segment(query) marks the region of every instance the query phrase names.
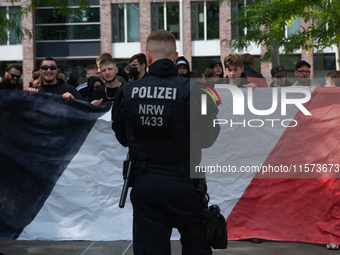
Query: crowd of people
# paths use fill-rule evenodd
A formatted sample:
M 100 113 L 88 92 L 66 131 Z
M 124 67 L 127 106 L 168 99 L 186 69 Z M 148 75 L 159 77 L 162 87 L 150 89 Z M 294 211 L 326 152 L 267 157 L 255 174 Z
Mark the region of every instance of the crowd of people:
M 143 53 L 133 55 L 127 63 L 116 63 L 109 53 L 103 53 L 96 59 L 96 63 L 91 64 L 86 68 L 86 73 L 82 71 L 74 72 L 74 76 L 70 75 L 68 81 L 58 67 L 57 61 L 51 57 L 46 57 L 41 63 L 40 68 L 32 70 L 32 79 L 28 91 L 32 95 L 39 93 L 51 93 L 60 95 L 66 100 L 77 99 L 86 101 L 97 107 L 102 103 L 114 101 L 117 91 L 127 91 L 124 93 L 130 93 L 128 86 L 124 89 L 124 84 L 133 81 L 139 81 L 140 87 L 155 83 L 162 81 L 175 91 L 182 89 L 167 81 L 163 81 L 162 77 L 170 77 L 172 81 L 177 81 L 187 85 L 187 79 L 177 79 L 178 77 L 195 78 L 212 86 L 216 84 L 230 84 L 242 88 L 300 86 L 321 86 L 311 78 L 311 66 L 305 59 L 296 63 L 294 73 L 297 79 L 294 84 L 287 79 L 287 70 L 282 66 L 274 66 L 271 70 L 272 83 L 268 84 L 265 78 L 254 70 L 254 60 L 251 54 L 241 54 L 233 53 L 226 55 L 222 62 L 219 58 L 213 59 L 210 64 L 204 72 L 200 70 L 192 70 L 187 59 L 182 56 L 178 57 L 175 48 L 175 39 L 170 36 L 165 42 L 166 46 L 172 47 L 171 54 L 168 56 L 164 49 L 160 49 L 155 43 L 164 43 L 162 38 L 157 38 L 157 34 L 149 39 L 148 46 L 152 55 L 147 56 Z M 145 245 L 150 245 L 149 250 L 155 249 L 169 251 L 168 243 L 164 246 L 161 241 L 170 237 L 170 228 L 166 228 L 167 233 L 159 237 L 160 245 L 145 243 L 140 238 L 142 234 L 138 224 L 148 222 L 141 213 L 134 213 L 135 232 L 140 234 L 138 238 L 134 239 L 134 250 L 145 249 Z M 19 89 L 18 85 L 22 72 L 21 67 L 12 63 L 7 67 L 0 84 L 0 89 L 7 89 L 12 90 Z M 125 146 L 133 144 L 139 145 L 144 142 L 145 136 L 133 141 L 126 141 L 125 128 L 129 120 L 122 121 L 120 114 L 126 110 L 121 105 L 115 112 L 114 130 L 121 135 L 119 141 Z M 141 211 L 145 210 L 145 205 L 138 200 L 142 196 L 150 196 L 153 190 L 145 190 L 150 180 L 140 179 L 139 193 L 133 193 L 134 207 Z M 335 87 L 340 86 L 340 71 L 331 71 L 325 77 L 327 87 Z M 186 254 L 191 254 L 190 249 L 202 250 L 204 254 L 211 254 L 210 246 L 193 247 L 190 242 L 184 243 L 183 249 L 187 249 Z M 130 148 L 133 157 L 144 159 L 146 154 Z M 180 226 L 180 232 L 184 235 L 189 231 L 183 222 L 177 222 Z M 145 159 L 155 164 L 159 163 L 151 154 Z M 155 170 L 150 169 L 156 171 L 155 175 L 163 175 L 168 169 Z M 145 127 L 152 141 L 155 132 Z M 147 234 L 152 235 L 155 239 L 159 238 L 151 230 L 158 229 L 154 226 Z M 153 193 L 154 199 L 160 200 L 165 199 Z M 178 183 L 179 187 L 186 187 L 188 183 Z M 140 175 L 143 176 L 143 165 L 140 165 Z M 117 106 L 123 99 L 118 97 Z M 200 209 L 199 200 L 195 206 Z M 171 210 L 177 210 L 175 203 Z M 165 51 L 159 56 L 157 55 L 161 50 Z M 146 209 L 152 211 L 152 205 Z M 163 215 L 159 214 L 160 222 Z M 168 185 L 168 180 L 162 182 Z M 128 97 L 123 100 L 132 100 Z M 163 157 L 168 159 L 164 152 Z M 155 155 L 162 152 L 158 150 Z M 190 217 L 192 212 L 188 209 Z M 181 93 L 185 93 L 184 89 Z M 161 190 L 161 186 L 157 187 Z
M 41 63 L 40 68 L 33 69 L 28 91 L 33 95 L 39 92 L 47 92 L 62 95 L 65 99 L 69 99 L 73 98 L 87 101 L 96 107 L 102 102 L 113 101 L 115 93 L 121 85 L 127 82 L 141 79 L 147 75 L 148 71 L 148 67 L 145 53 L 136 54 L 131 57 L 128 64 L 124 62 L 117 64 L 109 53 L 103 53 L 96 60 L 96 64 L 91 64 L 87 66 L 86 71 L 82 69 L 73 70 L 68 79 L 66 77 L 57 66 L 57 61 L 49 57 L 44 59 Z M 191 70 L 188 60 L 183 56 L 178 57 L 174 63 L 178 70 L 178 76 L 189 78 L 196 78 L 212 86 L 216 83 L 232 84 L 241 87 L 274 87 L 297 86 L 321 86 L 317 82 L 310 78 L 311 72 L 311 66 L 307 61 L 303 60 L 296 63 L 294 73 L 297 79 L 294 83 L 290 82 L 287 77 L 287 70 L 282 66 L 274 66 L 271 70 L 271 82 L 267 84 L 267 80 L 259 73 L 254 70 L 255 65 L 253 55 L 246 53 L 241 55 L 234 53 L 230 53 L 224 58 L 223 62 L 218 58 L 212 59 L 209 66 L 204 71 L 198 70 Z M 21 66 L 14 64 L 10 64 L 3 75 L 0 84 L 0 89 L 22 89 L 19 83 L 22 72 Z M 330 71 L 325 77 L 325 87 L 333 87 L 340 86 L 340 71 Z M 110 59 L 113 60 L 109 63 L 104 59 Z M 63 95 L 66 91 L 71 94 Z

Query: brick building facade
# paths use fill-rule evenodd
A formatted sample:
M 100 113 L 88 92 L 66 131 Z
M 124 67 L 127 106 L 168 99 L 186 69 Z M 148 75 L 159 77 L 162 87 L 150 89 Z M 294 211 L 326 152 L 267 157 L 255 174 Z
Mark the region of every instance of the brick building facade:
M 119 61 L 125 61 L 134 54 L 145 51 L 145 44 L 148 34 L 152 31 L 152 27 L 157 20 L 152 18 L 153 13 L 152 4 L 159 3 L 163 5 L 164 1 L 154 0 L 89 0 L 94 13 L 98 12 L 98 21 L 73 23 L 71 19 L 59 24 L 54 24 L 47 21 L 43 24 L 37 24 L 38 20 L 36 16 L 41 16 L 44 12 L 48 15 L 47 11 L 51 11 L 53 8 L 47 8 L 29 15 L 22 18 L 22 26 L 32 30 L 46 31 L 53 28 L 60 35 L 60 39 L 41 39 L 36 35 L 32 38 L 25 37 L 20 45 L 13 45 L 9 44 L 0 46 L 0 70 L 3 74 L 6 65 L 15 62 L 21 63 L 23 67 L 23 79 L 24 87 L 28 86 L 33 68 L 38 65 L 40 60 L 47 56 L 52 56 L 63 63 L 62 68 L 65 73 L 70 72 L 70 68 L 77 66 L 85 67 L 94 61 L 99 54 L 105 52 L 112 54 L 115 59 Z M 231 38 L 232 34 L 231 24 L 226 22 L 231 17 L 232 7 L 225 2 L 219 6 L 218 19 L 219 38 L 207 38 L 196 40 L 192 40 L 193 27 L 192 20 L 192 3 L 204 2 L 204 11 L 207 11 L 209 1 L 170 0 L 165 3 L 178 3 L 179 13 L 178 27 L 171 25 L 174 30 L 178 29 L 177 47 L 180 55 L 185 56 L 193 67 L 202 70 L 213 57 L 223 57 L 233 51 L 219 42 L 226 38 Z M 271 63 L 259 62 L 259 57 L 267 51 L 264 47 L 254 47 L 249 51 L 258 61 L 257 68 L 266 78 L 270 78 Z M 98 37 L 89 39 L 79 38 L 72 39 L 68 37 L 62 38 L 64 33 L 84 29 L 100 30 Z M 308 61 L 311 65 L 313 70 L 315 59 L 313 53 L 308 53 L 304 50 L 300 50 L 290 62 L 290 70 L 294 69 L 294 63 L 302 59 Z M 128 41 L 129 32 L 127 28 L 133 27 L 132 20 L 137 24 L 135 14 L 137 10 L 139 14 L 139 40 Z M 319 56 L 325 63 L 317 65 L 321 73 L 326 71 L 325 66 L 329 69 L 334 68 L 334 64 L 327 64 L 326 61 L 333 61 L 335 54 L 331 49 L 326 54 L 327 58 Z M 21 6 L 18 2 L 11 4 L 4 0 L 0 0 L 0 7 L 6 7 Z M 113 18 L 116 14 L 121 21 L 128 22 L 123 26 L 115 24 Z M 120 29 L 119 34 L 126 37 L 118 42 L 114 40 L 117 29 Z M 199 13 L 199 25 L 207 23 L 206 18 L 201 20 L 203 13 Z M 117 12 L 113 13 L 113 5 L 118 5 Z M 307 24 L 301 19 L 301 26 L 306 28 Z M 164 14 L 164 19 L 170 18 L 165 16 L 170 14 Z M 157 15 L 163 15 L 160 11 Z M 128 15 L 131 8 L 130 18 Z M 166 4 L 163 9 L 166 10 Z

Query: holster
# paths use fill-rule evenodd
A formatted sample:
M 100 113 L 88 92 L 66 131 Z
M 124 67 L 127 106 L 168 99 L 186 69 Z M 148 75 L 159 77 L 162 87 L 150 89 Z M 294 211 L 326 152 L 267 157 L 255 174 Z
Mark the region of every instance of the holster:
M 191 222 L 192 244 L 209 244 L 212 248 L 217 249 L 226 249 L 228 244 L 227 229 L 227 225 L 224 216 L 220 213 L 220 209 L 217 205 L 213 205 L 208 208 L 204 208 L 199 216 L 193 219 Z
M 218 205 L 212 205 L 208 208 L 209 196 L 207 190 L 206 179 L 199 179 L 197 183 L 197 191 L 201 193 L 202 197 L 202 202 L 203 208 L 200 214 L 193 218 L 191 222 L 192 244 L 209 244 L 212 248 L 217 249 L 226 249 L 228 244 L 227 229 L 227 225 L 224 216 L 220 213 L 220 209 Z

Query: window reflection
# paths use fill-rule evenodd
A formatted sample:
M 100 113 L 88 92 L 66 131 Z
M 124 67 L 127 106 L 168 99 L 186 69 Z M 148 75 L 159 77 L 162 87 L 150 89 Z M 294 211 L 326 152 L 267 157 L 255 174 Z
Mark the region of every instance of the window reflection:
M 75 40 L 96 39 L 100 39 L 100 25 L 62 25 L 58 26 L 36 26 L 36 32 L 37 40 Z
M 36 10 L 36 41 L 53 40 L 77 40 L 96 39 L 100 39 L 100 24 L 92 24 L 80 25 L 83 23 L 100 23 L 100 17 L 99 8 L 90 8 L 88 11 L 80 10 L 76 13 L 70 14 L 66 16 L 58 14 L 57 9 L 40 9 Z M 75 24 L 66 25 L 69 23 L 79 23 L 79 25 Z
M 179 9 L 179 5 L 178 1 L 173 3 L 152 3 L 151 6 L 151 25 L 152 31 L 160 29 L 165 29 L 169 31 L 174 35 L 176 39 L 179 39 Z M 166 15 L 166 24 L 164 24 L 164 15 Z M 164 7 L 166 7 L 166 13 L 164 13 Z
M 71 23 L 92 22 L 100 22 L 100 19 L 99 8 L 92 8 L 87 11 L 81 9 L 79 13 L 74 13 L 67 16 L 59 15 L 57 9 L 40 9 L 36 10 L 36 24 L 41 24 L 62 23 Z
M 113 4 L 112 7 L 112 38 L 113 42 L 133 42 L 140 41 L 140 34 L 139 11 L 139 4 Z M 126 7 L 126 13 L 127 17 L 126 18 L 127 22 L 126 26 L 127 30 L 127 35 L 125 35 L 125 27 L 124 10 Z

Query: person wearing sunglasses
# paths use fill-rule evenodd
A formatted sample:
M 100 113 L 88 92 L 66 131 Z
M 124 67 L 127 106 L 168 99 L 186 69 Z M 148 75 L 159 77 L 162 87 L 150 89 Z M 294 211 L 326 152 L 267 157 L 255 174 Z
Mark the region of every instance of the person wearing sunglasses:
M 18 89 L 18 85 L 21 75 L 22 70 L 20 66 L 14 64 L 10 64 L 6 69 L 6 71 L 3 77 L 2 83 L 1 81 L 0 84 L 0 89 Z
M 319 83 L 316 82 L 310 79 L 311 70 L 310 72 L 311 65 L 307 62 L 303 60 L 302 60 L 298 62 L 297 62 L 294 73 L 297 78 L 297 81 L 291 86 L 310 86 L 314 87 L 316 86 L 320 86 Z
M 84 100 L 80 93 L 78 92 L 74 86 L 67 84 L 61 79 L 57 78 L 58 72 L 59 72 L 56 61 L 50 57 L 46 57 L 42 62 L 40 68 L 42 82 L 40 87 L 34 88 L 28 88 L 29 93 L 32 95 L 39 93 L 37 92 L 50 93 L 60 95 L 66 100 L 69 101 L 72 99 Z

